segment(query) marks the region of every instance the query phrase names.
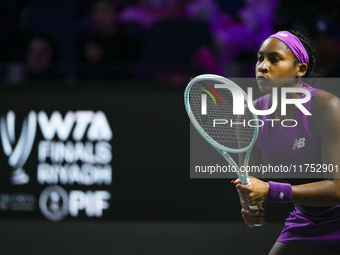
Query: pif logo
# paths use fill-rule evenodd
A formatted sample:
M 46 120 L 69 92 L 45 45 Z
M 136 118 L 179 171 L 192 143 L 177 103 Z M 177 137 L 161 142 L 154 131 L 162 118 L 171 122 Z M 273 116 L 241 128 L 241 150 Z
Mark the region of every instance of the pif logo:
M 252 103 L 254 99 L 253 98 L 253 89 L 249 86 L 247 90 L 247 95 L 238 85 L 234 84 L 215 84 L 214 88 L 210 86 L 206 85 L 205 86 L 209 87 L 219 99 L 222 106 L 222 102 L 220 97 L 215 89 L 227 89 L 231 92 L 233 99 L 233 115 L 244 115 L 244 106 L 245 102 L 248 102 L 247 106 L 250 111 L 254 114 L 259 115 L 269 115 L 273 113 L 276 109 L 278 105 L 278 88 L 274 87 L 272 89 L 272 104 L 270 109 L 264 110 L 260 110 L 256 109 Z M 286 108 L 288 104 L 292 104 L 299 108 L 303 114 L 308 115 L 312 115 L 302 104 L 307 102 L 311 99 L 311 94 L 309 90 L 303 88 L 291 87 L 281 87 L 281 115 L 286 116 Z M 207 98 L 206 94 L 201 94 L 201 114 L 206 116 L 207 112 Z M 305 97 L 297 98 L 293 99 L 291 98 L 287 98 L 288 93 L 300 93 L 305 95 Z M 213 99 L 216 105 L 216 101 L 213 96 L 210 92 L 206 90 L 201 88 L 204 91 Z
M 109 209 L 110 204 L 109 203 L 111 196 L 110 192 L 103 190 L 90 191 L 72 190 L 67 193 L 65 189 L 57 185 L 53 185 L 45 188 L 41 193 L 39 200 L 39 206 L 42 213 L 47 219 L 51 221 L 56 222 L 63 220 L 67 215 L 71 215 L 73 217 L 78 217 L 81 211 L 84 211 L 86 216 L 91 217 L 102 217 L 105 209 Z

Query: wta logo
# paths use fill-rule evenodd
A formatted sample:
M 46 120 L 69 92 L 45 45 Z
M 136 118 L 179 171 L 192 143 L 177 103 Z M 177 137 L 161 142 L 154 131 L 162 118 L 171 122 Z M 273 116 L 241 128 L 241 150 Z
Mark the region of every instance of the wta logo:
M 9 111 L 6 116 L 1 116 L 0 125 L 0 131 L 2 144 L 5 155 L 8 157 L 8 164 L 12 167 L 11 182 L 16 185 L 25 184 L 29 182 L 29 177 L 23 168 L 31 152 L 33 144 L 35 139 L 37 124 L 37 117 L 35 112 L 31 111 L 28 116 L 24 118 L 22 127 L 21 132 L 17 141 L 15 135 L 15 115 L 13 111 Z

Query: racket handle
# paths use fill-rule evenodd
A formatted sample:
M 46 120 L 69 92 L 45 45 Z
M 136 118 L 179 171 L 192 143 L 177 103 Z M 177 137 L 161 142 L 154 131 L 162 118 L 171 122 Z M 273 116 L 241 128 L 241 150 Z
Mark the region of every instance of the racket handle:
M 258 205 L 250 205 L 248 206 L 250 210 L 254 210 L 256 211 L 260 210 L 260 209 Z M 251 182 L 248 177 L 243 183 L 241 180 L 241 183 L 246 185 L 250 183 Z M 263 226 L 263 224 L 254 224 L 254 226 Z
M 257 205 L 252 206 L 252 205 L 247 206 L 250 208 L 248 209 L 255 210 L 260 210 L 259 206 Z M 254 226 L 263 226 L 263 224 L 254 224 Z
M 249 208 L 252 210 L 260 210 L 259 206 L 257 205 L 251 206 L 253 205 L 249 205 Z

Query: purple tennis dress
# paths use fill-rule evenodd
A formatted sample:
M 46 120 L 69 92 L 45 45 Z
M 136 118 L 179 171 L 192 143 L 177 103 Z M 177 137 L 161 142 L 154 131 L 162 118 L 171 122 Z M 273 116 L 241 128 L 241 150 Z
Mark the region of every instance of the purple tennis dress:
M 321 154 L 321 145 L 319 139 L 312 133 L 312 127 L 311 116 L 305 116 L 298 108 L 294 118 L 299 124 L 295 127 L 284 127 L 274 124 L 274 128 L 269 124 L 265 124 L 260 130 L 257 145 L 261 152 L 263 158 L 264 164 L 279 165 L 296 165 L 316 163 L 322 163 Z M 312 207 L 295 204 L 295 209 L 286 220 L 285 225 L 277 241 L 283 243 L 301 245 L 308 245 L 327 246 L 340 245 L 340 206 L 324 207 Z M 303 82 L 300 87 L 310 90 L 311 98 L 308 102 L 303 104 L 308 111 L 312 113 L 315 96 L 319 90 L 311 87 Z M 268 94 L 257 99 L 256 108 L 264 110 L 269 108 L 270 95 Z M 289 179 L 282 176 L 285 180 L 293 185 L 321 180 L 319 179 L 306 179 L 299 178 Z M 270 115 L 265 116 L 260 116 L 262 120 L 271 119 Z

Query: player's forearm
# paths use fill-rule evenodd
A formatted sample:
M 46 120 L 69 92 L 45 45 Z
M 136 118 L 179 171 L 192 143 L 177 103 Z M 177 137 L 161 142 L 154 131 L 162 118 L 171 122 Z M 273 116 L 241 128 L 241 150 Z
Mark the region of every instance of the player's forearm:
M 333 180 L 327 180 L 318 182 L 292 186 L 292 197 L 291 202 L 296 203 L 303 205 L 310 206 L 332 206 L 340 204 L 340 179 Z

